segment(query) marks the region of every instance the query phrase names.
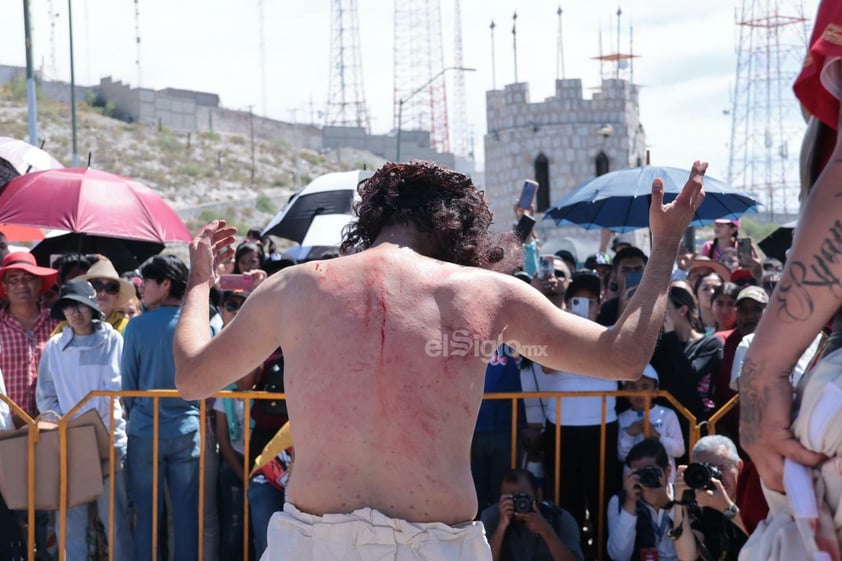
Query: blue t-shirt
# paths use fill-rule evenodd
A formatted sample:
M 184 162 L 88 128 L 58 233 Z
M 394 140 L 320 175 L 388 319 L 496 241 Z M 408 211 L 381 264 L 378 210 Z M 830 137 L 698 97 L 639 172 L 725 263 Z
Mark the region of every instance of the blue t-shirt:
M 121 366 L 123 390 L 175 389 L 175 369 L 173 351 L 173 339 L 181 308 L 173 306 L 161 306 L 133 318 L 128 324 L 124 333 L 124 344 Z M 159 438 L 173 438 L 199 430 L 199 401 L 186 401 L 180 398 L 159 398 Z M 152 437 L 154 401 L 151 397 L 137 398 L 123 398 L 128 415 L 127 431 L 130 436 Z
M 521 359 L 507 346 L 503 345 L 496 350 L 487 367 L 484 388 L 484 393 L 499 393 L 522 392 L 519 363 Z M 479 411 L 475 432 L 500 432 L 511 431 L 512 427 L 511 416 L 511 399 L 494 399 L 492 400 L 484 400 Z M 519 426 L 523 426 L 525 419 L 522 400 L 518 400 Z

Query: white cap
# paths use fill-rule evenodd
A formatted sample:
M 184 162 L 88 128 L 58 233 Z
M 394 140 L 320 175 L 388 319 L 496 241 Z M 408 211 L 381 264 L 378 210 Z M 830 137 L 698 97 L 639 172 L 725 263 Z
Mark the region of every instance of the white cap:
M 657 383 L 659 383 L 659 376 L 657 372 L 651 364 L 647 364 L 643 371 L 642 376 L 652 379 Z

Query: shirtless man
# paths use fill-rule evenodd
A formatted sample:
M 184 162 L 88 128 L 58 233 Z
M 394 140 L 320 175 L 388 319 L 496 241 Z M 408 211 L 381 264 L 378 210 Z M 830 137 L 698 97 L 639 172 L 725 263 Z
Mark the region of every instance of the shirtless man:
M 681 236 L 703 198 L 702 181 L 707 164 L 695 163 L 686 186 L 674 202 L 664 206 L 662 181 L 653 184 L 650 220 L 654 247 L 642 283 L 613 330 L 559 310 L 540 293 L 513 276 L 482 269 L 505 257 L 487 233 L 492 216 L 484 199 L 467 177 L 425 163 L 387 164 L 360 186 L 359 221 L 342 246 L 365 250 L 326 262 L 312 262 L 286 269 L 268 279 L 253 292 L 234 321 L 211 341 L 207 328 L 207 301 L 215 263 L 231 256 L 234 230 L 218 220 L 204 227 L 190 244 L 191 273 L 174 344 L 178 387 L 186 400 L 206 397 L 253 369 L 278 346 L 284 348 L 288 408 L 295 439 L 295 467 L 284 512 L 275 514 L 269 527 L 269 546 L 262 559 L 333 559 L 354 549 L 382 551 L 383 542 L 409 559 L 491 559 L 481 524 L 471 523 L 478 509 L 469 463 L 471 438 L 482 395 L 486 360 L 478 348 L 501 341 L 525 351 L 527 356 L 550 368 L 615 379 L 636 379 L 649 360 L 664 316 L 667 286 Z M 474 342 L 467 352 L 442 343 L 466 336 Z M 352 530 L 330 530 L 330 540 L 321 539 L 332 522 Z

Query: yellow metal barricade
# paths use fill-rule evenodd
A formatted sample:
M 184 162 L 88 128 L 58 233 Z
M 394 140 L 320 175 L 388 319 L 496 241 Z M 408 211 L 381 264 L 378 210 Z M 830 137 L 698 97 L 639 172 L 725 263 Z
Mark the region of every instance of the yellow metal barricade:
M 605 462 L 608 454 L 606 438 L 607 397 L 616 397 L 644 396 L 646 400 L 646 411 L 651 408 L 652 400 L 658 397 L 666 398 L 674 410 L 688 421 L 689 431 L 687 442 L 687 450 L 691 450 L 700 437 L 701 427 L 694 415 L 677 401 L 670 393 L 665 391 L 639 392 L 623 391 L 605 392 L 594 391 L 586 392 L 526 392 L 488 393 L 483 396 L 483 400 L 510 400 L 512 410 L 511 419 L 512 424 L 510 465 L 514 470 L 518 465 L 517 459 L 518 413 L 517 403 L 519 399 L 542 398 L 556 398 L 555 453 L 554 463 L 555 469 L 554 478 L 553 500 L 558 505 L 560 498 L 561 432 L 563 428 L 560 423 L 562 407 L 561 398 L 601 398 L 600 460 L 599 509 L 595 521 L 597 528 L 595 547 L 597 552 L 597 559 L 601 561 L 605 558 L 603 549 L 605 541 L 605 517 L 604 506 L 608 503 L 605 494 Z M 649 437 L 651 428 L 648 415 L 644 417 L 644 436 Z M 616 454 L 616 447 L 611 453 Z M 728 403 L 733 404 L 734 398 Z
M 643 392 L 615 391 L 611 392 L 548 392 L 490 393 L 483 396 L 483 400 L 509 400 L 511 405 L 511 419 L 512 425 L 510 465 L 517 468 L 518 400 L 534 398 L 556 398 L 555 466 L 553 498 L 557 505 L 560 499 L 561 431 L 565 429 L 560 423 L 562 407 L 561 398 L 601 398 L 601 406 L 599 511 L 595 521 L 597 527 L 596 540 L 597 559 L 604 560 L 605 525 L 605 462 L 608 454 L 616 454 L 616 450 L 607 450 L 606 434 L 607 398 L 645 395 L 647 411 L 656 397 L 666 398 L 676 412 L 687 420 L 689 425 L 687 449 L 691 450 L 700 437 L 701 427 L 694 416 L 666 391 Z M 148 390 L 144 391 L 92 391 L 59 421 L 60 443 L 60 508 L 57 513 L 59 530 L 59 560 L 63 561 L 66 542 L 66 522 L 68 494 L 68 475 L 67 422 L 94 397 L 107 397 L 112 411 L 116 398 L 153 398 L 153 465 L 157 466 L 159 455 L 159 407 L 161 399 L 182 399 L 177 390 Z M 37 439 L 37 424 L 21 408 L 7 397 L 0 395 L 0 400 L 8 403 L 12 411 L 29 427 L 28 454 L 30 468 L 27 479 L 28 493 L 27 525 L 28 561 L 34 561 L 35 513 L 35 446 Z M 199 464 L 198 545 L 199 559 L 203 556 L 205 460 L 207 409 L 203 399 L 199 405 L 200 418 L 199 423 L 200 449 Z M 108 559 L 114 560 L 113 538 L 114 530 L 114 477 L 116 470 L 116 456 L 113 436 L 116 423 L 112 417 L 110 422 L 109 483 L 110 500 L 108 513 L 99 513 L 108 516 Z M 284 395 L 259 391 L 224 391 L 214 394 L 214 398 L 235 398 L 244 400 L 244 411 L 250 411 L 253 399 L 285 399 Z M 158 544 L 158 470 L 154 468 L 152 478 L 152 551 L 156 551 Z M 249 544 L 249 511 L 248 498 L 249 478 L 245 477 L 243 484 L 243 558 L 248 558 Z M 737 404 L 738 398 L 734 397 L 706 421 L 710 433 L 715 432 L 715 423 Z M 244 422 L 244 473 L 249 474 L 250 440 L 250 422 Z M 644 416 L 644 435 L 649 436 L 651 429 L 648 416 Z

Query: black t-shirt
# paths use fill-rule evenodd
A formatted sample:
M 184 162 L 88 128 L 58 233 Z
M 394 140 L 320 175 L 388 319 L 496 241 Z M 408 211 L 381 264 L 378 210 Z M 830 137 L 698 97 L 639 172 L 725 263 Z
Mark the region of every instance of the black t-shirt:
M 710 552 L 712 560 L 719 561 L 737 561 L 741 549 L 746 542 L 748 538 L 735 524 L 725 518 L 722 513 L 710 508 L 703 508 L 701 518 L 693 523 L 694 530 L 701 531 L 704 536 L 704 546 Z
M 601 325 L 606 326 L 614 325 L 617 321 L 619 316 L 619 298 L 616 297 L 604 302 L 600 308 L 596 321 Z

